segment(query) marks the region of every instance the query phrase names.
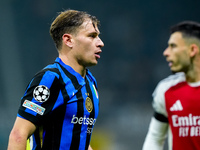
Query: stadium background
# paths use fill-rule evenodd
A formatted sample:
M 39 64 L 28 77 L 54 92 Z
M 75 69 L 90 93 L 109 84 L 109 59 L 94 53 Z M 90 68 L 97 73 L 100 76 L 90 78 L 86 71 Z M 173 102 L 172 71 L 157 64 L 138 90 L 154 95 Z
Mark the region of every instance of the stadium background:
M 0 62 L 0 125 L 0 150 L 6 150 L 9 134 L 14 122 L 21 97 L 27 84 L 34 74 L 49 63 L 53 62 L 57 54 L 55 47 L 52 40 L 49 35 L 49 27 L 57 12 L 70 8 L 86 11 L 98 17 L 101 22 L 101 37 L 105 45 L 99 64 L 95 67 L 90 68 L 98 82 L 100 97 L 100 114 L 93 132 L 92 143 L 94 150 L 140 150 L 144 140 L 153 111 L 151 107 L 152 100 L 151 95 L 158 81 L 170 74 L 169 69 L 162 54 L 163 50 L 166 48 L 169 35 L 169 27 L 179 21 L 188 20 L 200 21 L 200 0 L 136 0 L 132 1 L 128 0 L 103 0 L 99 1 L 91 0 L 75 0 L 71 1 L 67 0 L 0 0 Z

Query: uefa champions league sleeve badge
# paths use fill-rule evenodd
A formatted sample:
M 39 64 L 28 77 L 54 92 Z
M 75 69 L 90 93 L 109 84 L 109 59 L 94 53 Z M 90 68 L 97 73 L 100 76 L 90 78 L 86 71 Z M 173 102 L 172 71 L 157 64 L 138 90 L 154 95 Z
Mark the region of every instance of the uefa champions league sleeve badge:
M 35 99 L 37 101 L 43 103 L 41 102 L 45 102 L 49 99 L 50 95 L 50 90 L 48 89 L 49 88 L 43 85 L 40 85 L 36 87 L 33 92 L 33 96 Z

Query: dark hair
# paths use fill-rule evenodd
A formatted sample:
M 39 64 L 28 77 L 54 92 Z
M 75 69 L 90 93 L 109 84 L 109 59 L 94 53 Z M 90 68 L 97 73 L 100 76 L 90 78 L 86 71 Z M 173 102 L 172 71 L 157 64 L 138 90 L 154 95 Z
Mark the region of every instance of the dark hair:
M 59 50 L 61 48 L 62 44 L 62 38 L 63 34 L 67 33 L 72 34 L 76 34 L 79 28 L 83 23 L 86 19 L 90 19 L 92 22 L 94 26 L 95 23 L 98 27 L 99 23 L 98 19 L 94 16 L 92 16 L 86 12 L 82 11 L 72 10 L 65 10 L 67 11 L 60 12 L 58 16 L 56 18 L 52 23 L 50 29 L 50 34 L 55 43 L 56 47 Z
M 171 27 L 171 34 L 175 32 L 181 32 L 184 37 L 194 37 L 200 39 L 200 23 L 192 21 L 184 21 L 182 22 L 181 22 Z

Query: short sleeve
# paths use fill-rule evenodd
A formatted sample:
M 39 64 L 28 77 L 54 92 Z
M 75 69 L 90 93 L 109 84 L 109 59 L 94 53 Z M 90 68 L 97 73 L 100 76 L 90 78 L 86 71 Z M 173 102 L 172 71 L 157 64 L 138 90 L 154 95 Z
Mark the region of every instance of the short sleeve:
M 59 76 L 57 73 L 50 71 L 42 71 L 33 77 L 32 81 L 29 84 L 26 90 L 24 95 L 21 100 L 21 104 L 18 112 L 18 116 L 28 120 L 35 124 L 36 125 L 40 125 L 45 119 L 52 110 L 58 98 L 61 86 L 60 85 Z
M 154 111 L 165 116 L 166 118 L 167 116 L 167 114 L 165 104 L 165 99 L 164 95 L 166 90 L 165 86 L 163 82 L 160 82 L 157 86 L 155 90 L 152 95 L 153 96 L 153 100 L 152 105 L 154 109 Z

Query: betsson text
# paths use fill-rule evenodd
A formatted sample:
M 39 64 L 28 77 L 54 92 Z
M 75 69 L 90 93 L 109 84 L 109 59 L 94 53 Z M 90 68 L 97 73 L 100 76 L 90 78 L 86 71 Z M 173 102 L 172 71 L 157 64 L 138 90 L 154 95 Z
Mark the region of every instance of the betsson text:
M 90 118 L 85 117 L 87 116 L 81 117 L 79 117 L 79 118 L 74 115 L 73 116 L 73 117 L 71 121 L 71 123 L 75 124 L 79 123 L 78 124 L 90 125 L 94 125 L 96 121 L 96 119 Z

